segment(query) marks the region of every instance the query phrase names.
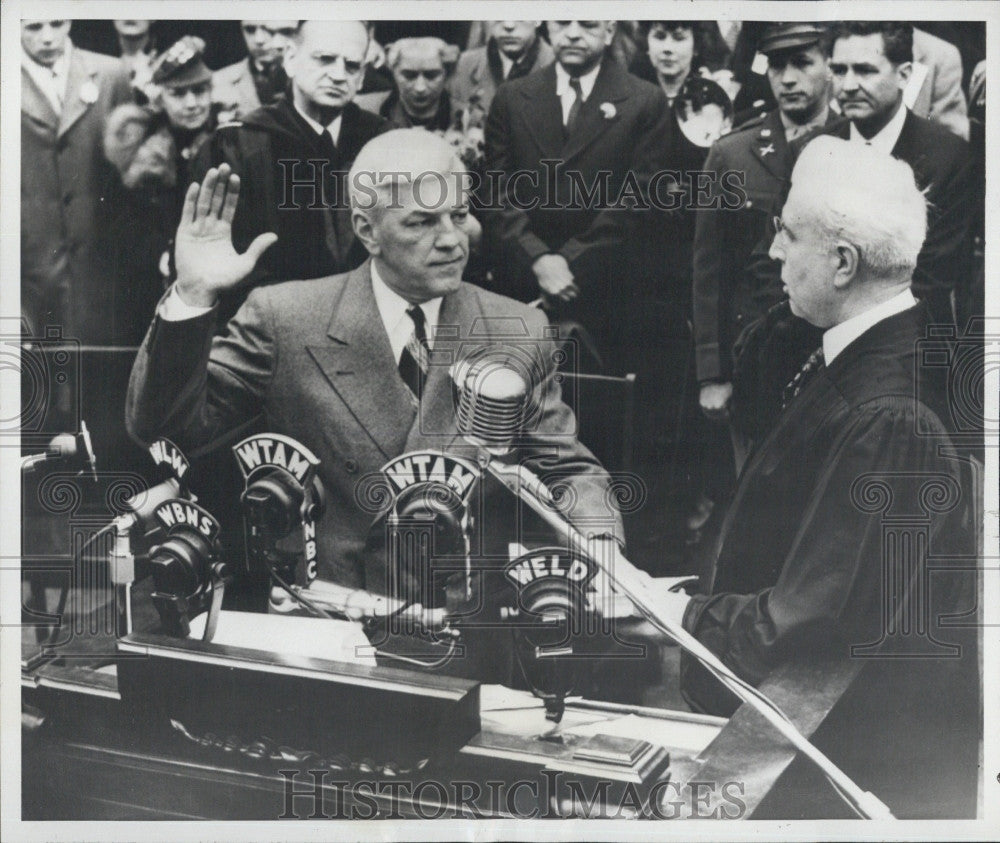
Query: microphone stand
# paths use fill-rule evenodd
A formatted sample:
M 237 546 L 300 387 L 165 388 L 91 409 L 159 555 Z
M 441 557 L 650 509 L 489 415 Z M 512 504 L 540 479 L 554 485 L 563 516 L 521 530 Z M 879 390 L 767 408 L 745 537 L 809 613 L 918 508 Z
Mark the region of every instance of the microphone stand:
M 730 690 L 744 702 L 749 704 L 799 751 L 815 763 L 840 792 L 845 795 L 859 814 L 865 819 L 894 819 L 890 809 L 871 792 L 865 791 L 801 734 L 796 728 L 766 697 L 735 674 L 713 653 L 680 625 L 665 618 L 659 610 L 657 587 L 652 577 L 632 565 L 613 542 L 608 542 L 614 556 L 610 566 L 590 551 L 587 537 L 578 530 L 568 518 L 558 513 L 554 499 L 544 483 L 525 466 L 498 463 L 490 451 L 470 438 L 478 448 L 479 466 L 526 504 L 559 534 L 571 549 L 581 553 L 594 562 L 652 625 L 658 628 L 706 666 Z

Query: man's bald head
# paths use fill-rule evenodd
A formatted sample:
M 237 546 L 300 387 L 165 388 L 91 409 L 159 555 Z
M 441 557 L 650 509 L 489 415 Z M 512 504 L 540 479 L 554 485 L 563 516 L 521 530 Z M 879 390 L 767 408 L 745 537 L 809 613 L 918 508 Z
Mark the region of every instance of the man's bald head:
M 467 171 L 457 155 L 454 147 L 435 134 L 420 128 L 394 130 L 375 137 L 364 146 L 356 158 L 349 175 L 349 193 L 352 210 L 375 211 L 400 203 L 401 191 L 410 192 L 415 188 L 418 204 L 429 206 L 439 205 L 449 197 L 452 188 L 462 188 L 467 177 Z
M 354 231 L 372 257 L 384 282 L 410 302 L 422 302 L 456 290 L 469 254 L 469 226 L 474 224 L 468 210 L 469 189 L 468 176 L 453 147 L 436 135 L 423 129 L 400 129 L 385 133 L 369 141 L 358 154 L 348 176 L 348 183 Z

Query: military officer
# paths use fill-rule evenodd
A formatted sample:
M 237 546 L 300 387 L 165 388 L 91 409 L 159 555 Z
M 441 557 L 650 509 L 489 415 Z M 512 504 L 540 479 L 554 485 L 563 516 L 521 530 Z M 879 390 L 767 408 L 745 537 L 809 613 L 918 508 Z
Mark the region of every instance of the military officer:
M 766 236 L 768 220 L 780 213 L 794 161 L 788 143 L 838 117 L 829 108 L 831 84 L 827 31 L 820 25 L 798 22 L 771 25 L 762 37 L 760 50 L 768 59 L 768 77 L 778 107 L 719 139 L 711 149 L 704 169 L 714 173 L 713 184 L 721 190 L 724 173 L 737 173 L 746 197 L 741 206 L 733 211 L 720 197 L 711 209 L 698 211 L 694 244 L 693 317 L 697 376 L 700 384 L 699 401 L 703 410 L 710 418 L 725 419 L 732 394 L 732 349 L 739 332 L 783 298 L 778 264 L 766 257 L 766 249 L 754 251 L 754 247 Z

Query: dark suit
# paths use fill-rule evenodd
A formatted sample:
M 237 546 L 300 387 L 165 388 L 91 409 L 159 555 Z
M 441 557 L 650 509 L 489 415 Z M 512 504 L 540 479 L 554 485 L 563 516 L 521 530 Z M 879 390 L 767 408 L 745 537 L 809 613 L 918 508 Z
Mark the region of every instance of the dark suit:
M 892 150 L 892 156 L 909 164 L 913 170 L 918 188 L 925 191 L 929 207 L 927 235 L 919 256 L 913 278 L 913 291 L 917 297 L 927 301 L 934 319 L 941 322 L 953 322 L 950 294 L 954 287 L 965 288 L 971 269 L 972 246 L 970 236 L 970 224 L 974 214 L 973 204 L 978 194 L 973 181 L 973 164 L 967 143 L 945 127 L 908 111 L 899 137 Z M 833 134 L 844 139 L 849 138 L 849 124 L 840 125 Z
M 460 56 L 456 68 L 449 81 L 453 112 L 463 111 L 475 105 L 488 112 L 497 89 L 504 83 L 547 67 L 554 61 L 554 54 L 550 45 L 539 37 L 511 71 L 511 80 L 505 80 L 502 75 L 502 67 L 495 44 L 478 47 L 464 51 Z M 520 72 L 522 68 L 528 72 Z
M 928 792 L 906 793 L 913 781 L 933 778 L 938 761 L 926 764 L 927 772 L 908 770 L 906 763 L 925 762 L 925 747 L 934 744 L 942 769 L 953 770 L 951 753 L 968 753 L 957 767 L 974 779 L 977 717 L 975 631 L 944 627 L 940 613 L 966 611 L 974 605 L 975 574 L 943 571 L 922 579 L 918 570 L 887 564 L 897 559 L 917 560 L 925 554 L 935 567 L 958 568 L 974 560 L 974 528 L 982 514 L 972 511 L 970 487 L 961 481 L 960 462 L 940 447 L 947 443 L 942 368 L 916 364 L 921 360 L 918 341 L 926 335 L 929 314 L 921 304 L 876 324 L 850 344 L 795 397 L 747 463 L 722 529 L 714 579 L 708 594 L 692 597 L 683 624 L 740 676 L 756 684 L 781 665 L 825 658 L 841 661 L 872 656 L 845 701 L 854 713 L 837 712 L 823 746 L 880 795 L 869 775 L 892 782 L 907 812 L 921 813 Z M 727 715 L 735 706 L 734 698 L 702 670 L 686 662 L 681 685 L 696 708 Z M 851 646 L 877 643 L 894 626 L 905 634 L 856 652 Z M 940 749 L 926 734 L 952 735 L 953 745 Z M 967 647 L 956 653 L 929 640 L 923 630 L 939 642 Z M 916 651 L 951 658 L 898 658 Z M 915 594 L 927 593 L 926 612 Z
M 554 65 L 499 87 L 491 107 L 486 128 L 487 168 L 509 175 L 522 170 L 537 174 L 537 183 L 531 187 L 524 178 L 514 185 L 515 203 L 506 183 L 499 198 L 503 208 L 489 218 L 487 237 L 493 248 L 492 265 L 500 291 L 529 302 L 540 294 L 531 265 L 542 255 L 553 252 L 564 256 L 582 293 L 574 307 L 564 309 L 607 344 L 629 345 L 619 340 L 623 324 L 630 323 L 636 303 L 633 279 L 644 262 L 644 248 L 638 218 L 658 212 L 601 207 L 616 203 L 627 178 L 645 202 L 652 174 L 668 169 L 670 115 L 665 96 L 658 87 L 631 76 L 606 55 L 571 136 L 565 134 Z M 569 174 L 576 174 L 587 191 L 605 177 L 607 190 L 588 200 L 575 190 L 576 208 L 564 207 L 573 200 Z M 539 205 L 522 211 L 518 203 Z
M 604 503 L 608 475 L 575 439 L 575 418 L 561 399 L 548 350 L 552 342 L 542 338 L 544 318 L 538 311 L 466 284 L 442 302 L 438 327 L 450 327 L 433 342 L 432 364 L 418 419 L 407 387 L 400 377 L 372 292 L 369 262 L 344 275 L 256 288 L 221 337 L 212 340 L 216 312 L 181 322 L 154 321 L 134 366 L 127 404 L 127 423 L 130 434 L 144 442 L 165 435 L 188 450 L 218 442 L 262 412 L 264 430 L 286 434 L 308 446 L 322 460 L 320 474 L 330 502 L 318 527 L 319 577 L 384 592 L 384 553 L 364 546 L 374 515 L 360 505 L 360 489 L 389 460 L 408 451 L 431 448 L 469 456 L 472 449 L 457 434 L 449 363 L 474 349 L 507 341 L 535 355 L 546 376 L 538 394 L 543 412 L 537 432 L 512 456 L 570 483 L 577 496 L 573 513 L 603 518 L 609 532 L 620 534 L 618 516 Z M 502 534 L 503 545 L 515 538 L 513 521 L 488 528 Z
M 344 108 L 334 159 L 327 164 L 325 182 L 318 162 L 328 160 L 317 133 L 284 96 L 275 103 L 252 112 L 239 121 L 223 124 L 203 147 L 190 176 L 199 182 L 210 167 L 226 162 L 241 176 L 241 193 L 233 224 L 233 243 L 241 253 L 259 234 L 270 231 L 278 234 L 278 242 L 267 250 L 247 284 L 221 300 L 220 326 L 234 314 L 252 286 L 294 279 L 316 278 L 357 268 L 367 255 L 353 235 L 346 193 L 346 174 L 363 145 L 389 127 L 381 117 L 361 110 L 353 102 Z M 293 187 L 293 179 L 302 185 Z
M 117 59 L 74 48 L 71 53 L 62 110 L 59 115 L 24 67 L 21 72 L 21 278 L 22 308 L 34 331 L 41 332 L 46 325 L 61 325 L 65 336 L 90 344 L 104 344 L 114 339 L 113 285 L 109 283 L 103 234 L 109 198 L 117 177 L 101 151 L 104 122 L 115 106 L 132 98 L 128 73 Z
M 769 218 L 780 213 L 787 192 L 794 158 L 787 140 L 779 112 L 774 110 L 715 142 L 709 154 L 704 168 L 715 176 L 712 209 L 697 211 L 694 245 L 693 298 L 693 325 L 698 381 L 729 382 L 732 378 L 732 350 L 740 331 L 784 297 L 780 280 L 780 265 L 763 255 L 755 255 L 754 250 L 767 237 Z M 720 207 L 727 191 L 721 180 L 724 173 L 740 174 L 746 199 L 742 206 L 733 209 L 731 195 L 727 204 Z M 831 112 L 828 121 L 837 117 Z

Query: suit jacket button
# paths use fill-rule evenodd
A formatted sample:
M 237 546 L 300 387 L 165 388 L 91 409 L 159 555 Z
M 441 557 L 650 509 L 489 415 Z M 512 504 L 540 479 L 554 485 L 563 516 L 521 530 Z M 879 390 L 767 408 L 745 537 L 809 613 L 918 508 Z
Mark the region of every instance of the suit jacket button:
M 748 199 L 747 200 L 745 204 L 745 207 L 749 209 L 753 207 L 753 203 L 752 200 Z
M 357 473 L 359 467 L 357 461 L 353 459 L 347 459 L 344 464 L 345 468 L 347 472 L 352 474 Z

